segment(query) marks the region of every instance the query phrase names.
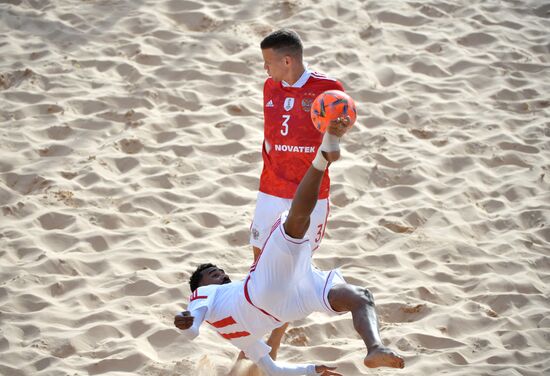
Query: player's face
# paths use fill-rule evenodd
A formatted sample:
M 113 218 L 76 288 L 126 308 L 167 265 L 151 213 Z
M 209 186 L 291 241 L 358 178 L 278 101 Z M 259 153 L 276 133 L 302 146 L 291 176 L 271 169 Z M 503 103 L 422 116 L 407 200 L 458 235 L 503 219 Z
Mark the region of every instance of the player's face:
M 287 56 L 276 52 L 270 48 L 268 49 L 262 49 L 262 53 L 264 61 L 264 68 L 267 72 L 272 78 L 275 82 L 279 82 L 283 80 L 288 70 Z
M 211 267 L 202 271 L 201 275 L 202 275 L 201 281 L 199 285 L 201 286 L 205 286 L 213 284 L 217 284 L 219 285 L 224 284 L 231 283 L 230 277 L 226 275 L 223 269 L 220 269 L 216 267 Z

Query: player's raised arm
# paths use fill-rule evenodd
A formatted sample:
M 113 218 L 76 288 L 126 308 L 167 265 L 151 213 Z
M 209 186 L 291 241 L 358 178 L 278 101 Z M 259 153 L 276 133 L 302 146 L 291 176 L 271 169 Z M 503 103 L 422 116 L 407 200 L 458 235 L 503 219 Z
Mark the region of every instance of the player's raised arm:
M 350 119 L 348 116 L 332 121 L 324 135 L 322 143 L 312 164 L 304 176 L 299 185 L 295 195 L 287 218 L 284 227 L 286 234 L 296 239 L 303 238 L 309 226 L 310 216 L 314 208 L 318 198 L 320 185 L 325 171 L 329 163 L 333 162 L 339 159 L 340 155 L 339 146 L 340 139 L 347 131 L 350 127 Z

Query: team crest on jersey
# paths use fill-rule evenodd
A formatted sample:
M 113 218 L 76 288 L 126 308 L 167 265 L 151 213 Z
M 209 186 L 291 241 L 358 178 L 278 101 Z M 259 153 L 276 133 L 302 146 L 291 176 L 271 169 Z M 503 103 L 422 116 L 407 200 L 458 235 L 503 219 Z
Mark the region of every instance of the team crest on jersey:
M 308 112 L 310 112 L 312 104 L 314 100 L 311 98 L 304 98 L 302 101 L 302 107 L 303 111 Z
M 286 97 L 284 103 L 284 108 L 286 111 L 290 111 L 293 108 L 294 104 L 294 98 Z

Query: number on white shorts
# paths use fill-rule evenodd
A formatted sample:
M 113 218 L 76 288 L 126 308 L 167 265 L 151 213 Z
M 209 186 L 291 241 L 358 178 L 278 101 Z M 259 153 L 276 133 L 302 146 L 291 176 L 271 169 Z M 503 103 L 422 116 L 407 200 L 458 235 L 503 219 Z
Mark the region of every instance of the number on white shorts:
M 315 243 L 319 243 L 321 241 L 323 233 L 323 224 L 320 224 L 316 227 L 318 227 L 318 231 L 315 239 Z

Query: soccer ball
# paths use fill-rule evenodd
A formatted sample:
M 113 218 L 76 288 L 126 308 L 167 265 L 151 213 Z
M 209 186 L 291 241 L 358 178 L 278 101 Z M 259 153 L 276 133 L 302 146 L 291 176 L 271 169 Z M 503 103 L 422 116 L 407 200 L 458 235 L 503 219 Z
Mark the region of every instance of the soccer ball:
M 320 132 L 324 133 L 330 124 L 331 120 L 335 120 L 339 117 L 349 116 L 351 125 L 355 122 L 357 114 L 355 104 L 352 98 L 344 92 L 337 90 L 331 90 L 321 93 L 313 102 L 310 112 L 313 124 Z

